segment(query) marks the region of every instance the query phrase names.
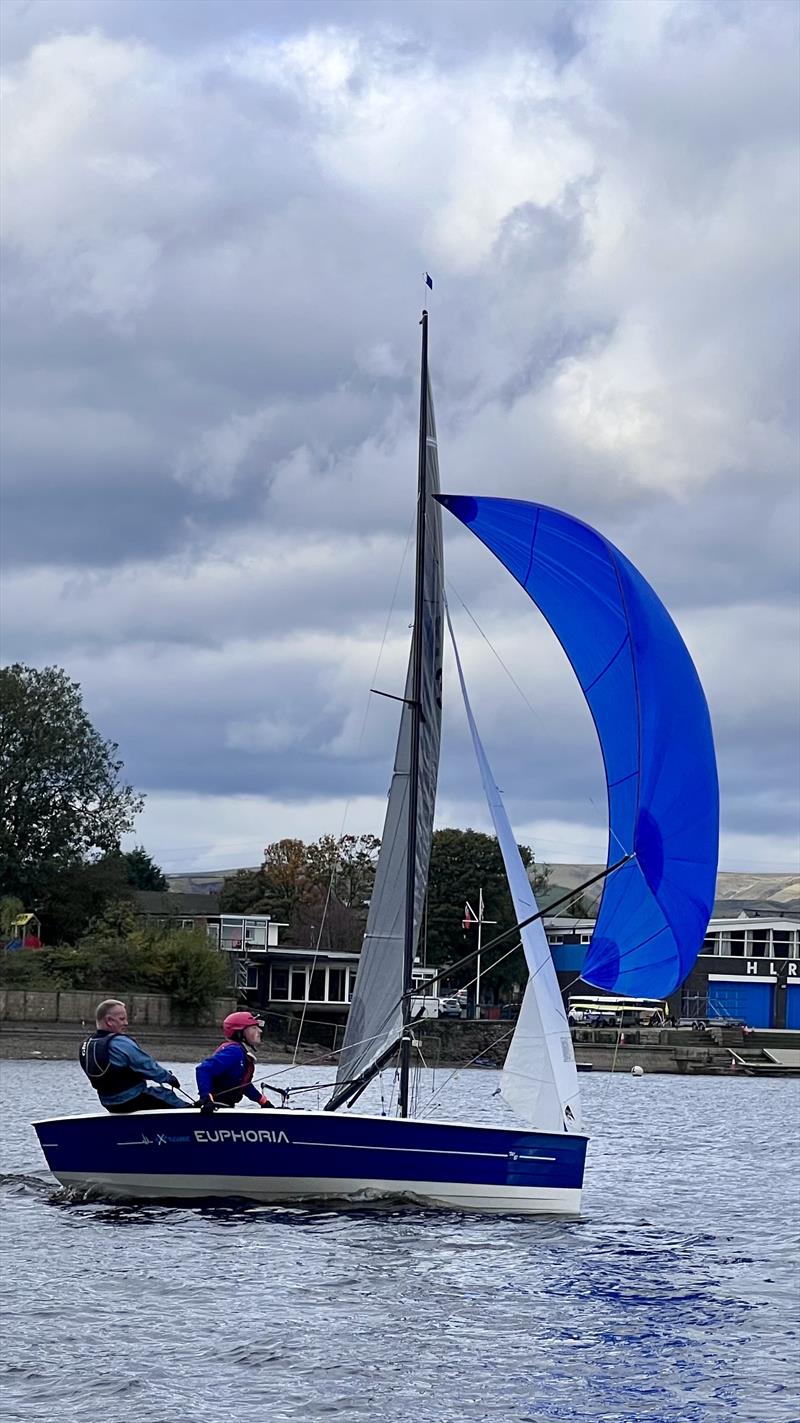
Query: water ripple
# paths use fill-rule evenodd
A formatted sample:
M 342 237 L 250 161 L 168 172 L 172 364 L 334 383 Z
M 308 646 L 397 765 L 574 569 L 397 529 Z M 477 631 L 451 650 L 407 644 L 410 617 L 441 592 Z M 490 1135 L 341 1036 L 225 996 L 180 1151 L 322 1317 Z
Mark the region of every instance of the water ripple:
M 794 1200 L 798 1095 L 795 1083 L 594 1076 L 583 1083 L 592 1131 L 583 1219 L 576 1221 L 471 1216 L 384 1205 L 266 1207 L 230 1202 L 207 1205 L 118 1205 L 77 1199 L 54 1185 L 39 1156 L 30 1120 L 89 1106 L 85 1084 L 72 1063 L 4 1064 L 3 1219 L 4 1423 L 54 1416 L 62 1423 L 177 1423 L 225 1423 L 243 1411 L 289 1423 L 676 1423 L 797 1423 L 797 1232 L 770 1203 Z M 441 1115 L 490 1119 L 497 1074 L 484 1070 L 453 1080 L 442 1099 Z

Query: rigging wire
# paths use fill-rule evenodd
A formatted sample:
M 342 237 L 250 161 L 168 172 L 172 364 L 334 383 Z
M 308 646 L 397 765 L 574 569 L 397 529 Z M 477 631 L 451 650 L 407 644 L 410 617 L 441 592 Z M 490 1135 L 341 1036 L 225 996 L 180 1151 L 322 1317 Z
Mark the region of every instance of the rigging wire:
M 357 1083 L 361 1078 L 357 1077 L 350 1079 L 336 1080 L 332 1083 L 301 1084 L 283 1090 L 275 1083 L 265 1082 L 261 1084 L 281 1093 L 286 1092 L 287 1097 L 301 1092 L 316 1091 L 333 1087 L 341 1087 Z M 431 1094 L 428 1105 L 456 1075 L 470 1066 L 477 1059 L 473 1058 L 466 1062 L 458 1065 L 438 1088 L 436 1087 L 434 1067 L 434 1080 L 431 1086 Z M 492 970 L 522 947 L 521 939 L 517 944 L 508 949 L 487 968 L 482 971 L 487 976 Z M 317 1062 L 329 1062 L 331 1057 L 340 1057 L 342 1049 L 328 1050 L 317 1058 L 301 1065 L 312 1066 Z M 377 1033 L 349 1046 L 353 1047 L 365 1046 L 382 1038 L 383 1034 L 381 1029 Z M 577 983 L 581 981 L 579 973 L 569 981 L 563 990 L 565 994 Z M 273 1077 L 282 1075 L 293 1070 L 294 1063 L 272 1073 Z M 421 1078 L 417 1073 L 418 1086 L 416 1090 L 415 1107 L 417 1107 L 421 1090 Z M 494 1042 L 501 1043 L 512 1035 L 515 1025 L 507 1032 Z M 544 960 L 529 978 L 529 983 L 546 966 Z M 377 1074 L 380 1081 L 382 1106 L 385 1106 L 383 1092 L 383 1072 Z M 529 1074 L 525 1074 L 531 1082 L 538 1084 L 544 1080 Z M 441 1057 L 441 1043 L 437 1043 L 437 1067 Z M 469 980 L 466 986 L 470 988 L 477 978 Z M 391 1092 L 390 1107 L 393 1101 L 394 1091 Z M 417 1049 L 422 1057 L 419 1043 L 417 1043 Z M 289 1015 L 273 1015 L 287 1017 Z M 482 1056 L 480 1051 L 476 1056 Z M 568 906 L 571 901 L 566 901 Z
M 540 711 L 533 704 L 517 680 L 457 589 L 449 578 L 446 578 L 447 585 L 452 591 L 479 634 L 486 644 L 510 681 L 540 726 L 544 729 L 545 723 Z M 609 835 L 623 855 L 629 853 L 611 826 L 609 825 Z M 595 812 L 599 810 L 594 797 L 586 795 L 586 800 Z M 602 889 L 596 893 L 598 898 L 602 893 Z
M 371 687 L 376 681 L 397 599 L 400 584 L 415 527 L 415 515 L 409 526 L 402 556 L 400 562 L 370 685 Z M 311 975 L 316 967 L 333 889 L 336 872 L 336 859 L 334 857 L 332 866 L 311 966 Z M 363 715 L 355 749 L 355 759 L 359 758 L 363 744 L 371 702 L 369 693 L 365 699 Z M 309 1000 L 307 996 L 304 1002 L 295 1042 L 292 1066 L 296 1066 Z M 340 842 L 343 837 L 351 805 L 352 797 L 348 797 L 343 810 L 338 839 Z

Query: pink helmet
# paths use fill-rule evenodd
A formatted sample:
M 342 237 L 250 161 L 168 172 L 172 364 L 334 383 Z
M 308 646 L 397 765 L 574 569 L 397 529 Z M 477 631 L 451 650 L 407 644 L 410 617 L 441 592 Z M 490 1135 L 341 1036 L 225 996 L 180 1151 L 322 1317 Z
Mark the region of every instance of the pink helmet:
M 227 1016 L 222 1023 L 223 1031 L 226 1037 L 233 1040 L 248 1027 L 263 1027 L 263 1021 L 248 1011 L 237 1011 Z

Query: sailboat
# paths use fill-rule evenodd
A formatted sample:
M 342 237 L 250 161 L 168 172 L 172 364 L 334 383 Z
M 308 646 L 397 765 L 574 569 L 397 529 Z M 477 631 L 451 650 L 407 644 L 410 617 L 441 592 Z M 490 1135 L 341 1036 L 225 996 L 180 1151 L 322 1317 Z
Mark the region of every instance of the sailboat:
M 586 983 L 617 994 L 665 999 L 686 977 L 702 944 L 713 903 L 718 850 L 718 787 L 707 702 L 689 654 L 669 614 L 641 574 L 604 536 L 569 514 L 524 501 L 440 494 L 437 438 L 428 361 L 428 313 L 423 311 L 420 398 L 414 628 L 381 847 L 357 977 L 332 1096 L 321 1110 L 276 1109 L 267 1116 L 224 1110 L 209 1119 L 190 1107 L 121 1117 L 96 1112 L 34 1123 L 49 1168 L 63 1185 L 108 1198 L 193 1199 L 236 1197 L 262 1202 L 404 1200 L 436 1208 L 527 1214 L 579 1214 L 587 1146 L 571 1037 L 542 919 L 476 724 L 455 640 L 456 666 L 480 776 L 504 862 L 529 977 L 501 1077 L 501 1094 L 514 1116 L 490 1125 L 415 1117 L 412 1088 L 414 963 L 420 934 L 432 841 L 440 743 L 445 623 L 441 510 L 449 511 L 491 550 L 542 611 L 575 671 L 598 732 L 608 788 L 609 846 L 598 917 L 581 975 Z M 359 1112 L 355 1105 L 370 1082 L 392 1063 L 398 1080 L 396 1116 Z

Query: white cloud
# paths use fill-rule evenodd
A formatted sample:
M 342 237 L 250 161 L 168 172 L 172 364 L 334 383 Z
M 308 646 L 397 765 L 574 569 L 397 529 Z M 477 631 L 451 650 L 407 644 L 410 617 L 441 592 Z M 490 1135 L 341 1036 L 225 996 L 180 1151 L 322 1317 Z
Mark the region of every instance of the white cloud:
M 796 600 L 796 12 L 783 4 L 592 3 L 568 14 L 582 41 L 559 52 L 547 27 L 566 12 L 539 4 L 519 26 L 506 10 L 437 6 L 429 24 L 460 29 L 458 46 L 422 34 L 419 8 L 329 4 L 319 20 L 235 25 L 233 6 L 191 44 L 174 6 L 159 32 L 152 7 L 96 7 L 84 0 L 58 12 L 44 4 L 21 27 L 39 42 L 6 66 L 2 211 L 6 246 L 5 319 L 6 646 L 12 656 L 60 662 L 84 682 L 90 706 L 151 795 L 142 828 L 184 869 L 198 817 L 223 816 L 202 852 L 205 866 L 239 842 L 258 848 L 287 824 L 311 839 L 336 820 L 337 796 L 352 792 L 378 829 L 392 741 L 388 703 L 364 712 L 393 598 L 379 678 L 387 691 L 402 684 L 408 616 L 406 544 L 414 505 L 416 312 L 422 270 L 433 269 L 432 359 L 444 488 L 557 503 L 605 529 L 664 592 L 696 656 L 718 734 L 726 856 L 785 857 L 794 793 L 792 687 L 797 655 L 789 609 Z M 523 831 L 570 861 L 602 856 L 606 829 L 593 732 L 557 648 L 483 552 L 449 527 L 448 572 L 537 708 L 515 771 L 512 750 L 528 715 L 475 635 L 465 637 L 487 744 L 496 743 Z M 481 824 L 477 788 L 463 797 L 465 737 L 453 709 L 446 726 L 457 769 L 443 774 L 443 815 Z

